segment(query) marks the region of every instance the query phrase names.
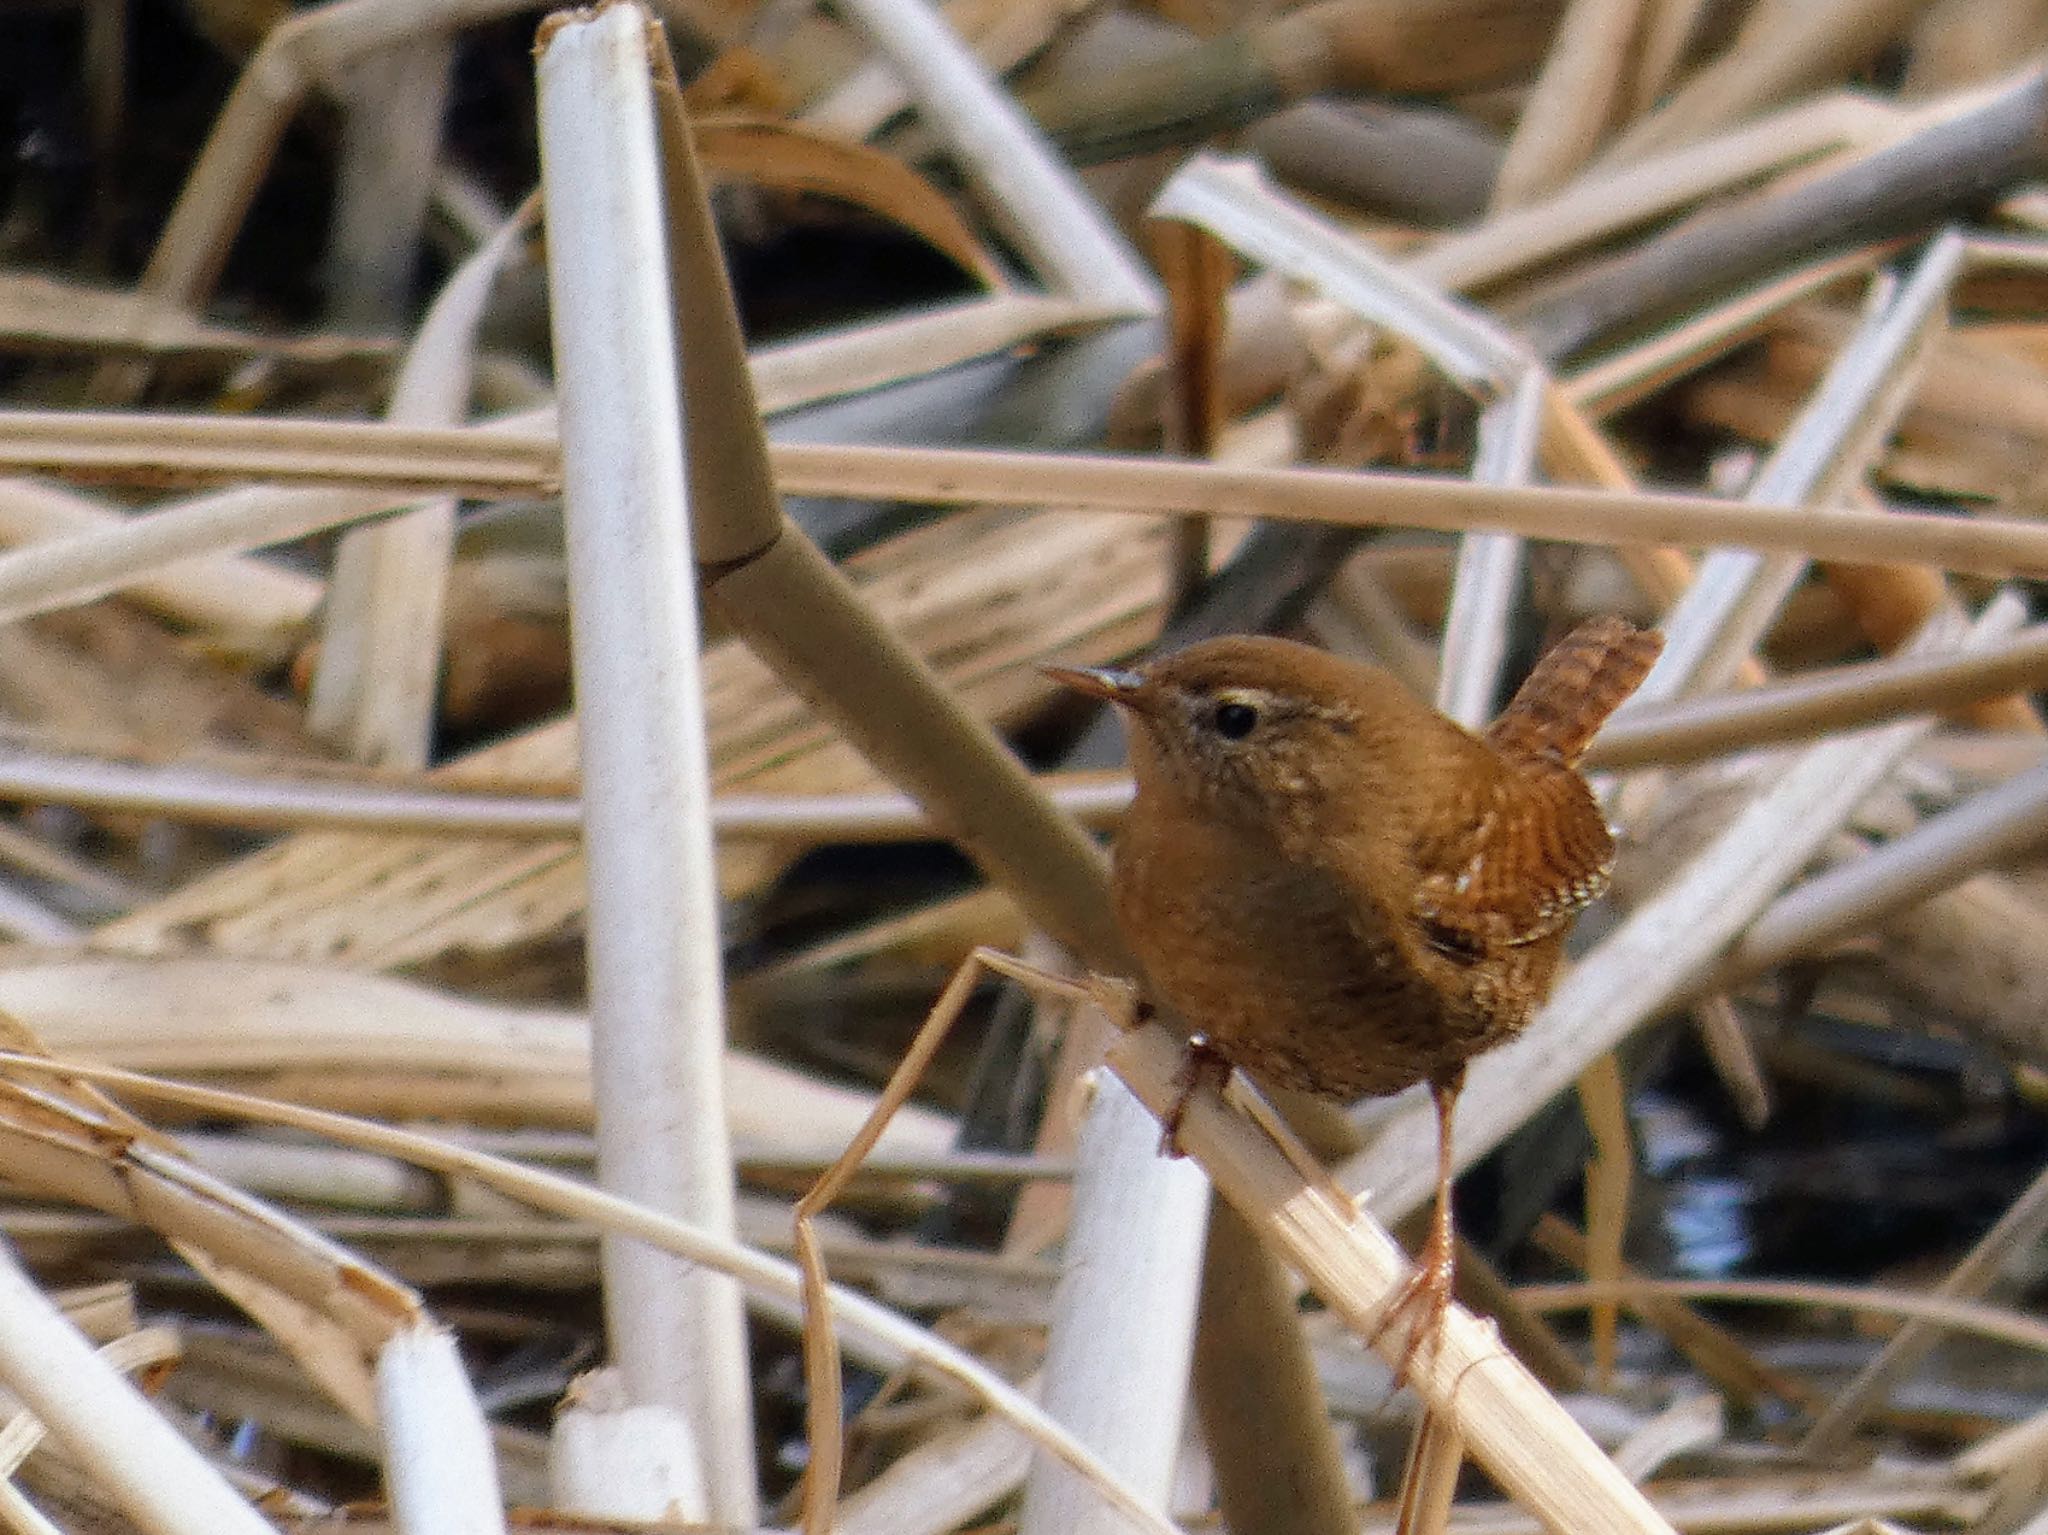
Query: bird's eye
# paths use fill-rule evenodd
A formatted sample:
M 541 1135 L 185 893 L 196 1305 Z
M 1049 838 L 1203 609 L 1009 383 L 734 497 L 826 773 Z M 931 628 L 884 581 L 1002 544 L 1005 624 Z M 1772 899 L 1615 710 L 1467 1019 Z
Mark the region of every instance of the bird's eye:
M 1228 739 L 1241 740 L 1248 736 L 1256 726 L 1259 718 L 1258 711 L 1254 706 L 1242 702 L 1231 701 L 1218 704 L 1213 715 L 1213 725 L 1218 733 Z

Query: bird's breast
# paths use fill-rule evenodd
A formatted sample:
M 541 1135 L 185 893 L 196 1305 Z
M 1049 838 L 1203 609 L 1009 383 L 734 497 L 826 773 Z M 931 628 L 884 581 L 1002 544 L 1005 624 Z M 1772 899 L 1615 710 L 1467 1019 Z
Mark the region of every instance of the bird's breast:
M 1393 911 L 1335 871 L 1179 818 L 1169 828 L 1134 812 L 1117 844 L 1115 890 L 1119 919 L 1159 998 L 1226 1057 L 1266 1083 L 1345 1099 L 1392 1092 L 1436 1073 L 1470 1052 L 1473 1020 Z

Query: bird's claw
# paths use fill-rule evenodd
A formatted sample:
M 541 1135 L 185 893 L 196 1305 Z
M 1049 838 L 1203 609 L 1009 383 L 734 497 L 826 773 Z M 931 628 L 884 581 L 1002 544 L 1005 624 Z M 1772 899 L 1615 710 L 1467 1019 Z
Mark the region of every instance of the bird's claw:
M 1174 1080 L 1176 1096 L 1172 1105 L 1162 1119 L 1161 1157 L 1179 1158 L 1186 1154 L 1179 1142 L 1180 1129 L 1188 1109 L 1198 1091 L 1206 1084 L 1220 1092 L 1227 1083 L 1233 1069 L 1230 1062 L 1200 1035 L 1190 1040 Z
M 1449 1243 L 1438 1243 L 1433 1235 L 1418 1257 L 1417 1265 L 1376 1322 L 1368 1343 L 1375 1346 L 1399 1325 L 1408 1329 L 1392 1382 L 1395 1390 L 1411 1382 L 1414 1363 L 1426 1348 L 1432 1351 L 1437 1347 L 1452 1296 L 1454 1277 L 1452 1248 Z

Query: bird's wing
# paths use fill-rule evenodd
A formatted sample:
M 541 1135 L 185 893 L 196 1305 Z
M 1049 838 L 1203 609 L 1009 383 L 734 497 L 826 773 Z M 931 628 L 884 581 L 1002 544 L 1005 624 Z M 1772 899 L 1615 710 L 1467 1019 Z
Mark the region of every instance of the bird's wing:
M 1476 957 L 1543 939 L 1559 931 L 1609 886 L 1614 848 L 1612 836 L 1590 790 L 1575 772 L 1563 766 L 1516 764 L 1499 775 L 1475 784 L 1461 813 L 1434 817 L 1412 851 L 1418 876 L 1412 911 L 1428 942 L 1449 955 Z

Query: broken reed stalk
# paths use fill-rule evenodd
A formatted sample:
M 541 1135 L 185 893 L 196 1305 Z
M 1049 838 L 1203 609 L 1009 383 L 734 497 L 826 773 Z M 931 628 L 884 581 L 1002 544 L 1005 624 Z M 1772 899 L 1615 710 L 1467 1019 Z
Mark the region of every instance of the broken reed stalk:
M 399 1535 L 504 1535 L 506 1525 L 494 1450 L 486 1422 L 478 1409 L 453 1334 L 425 1320 L 394 1332 L 378 1351 L 376 1377 L 380 1425 L 386 1446 L 385 1477 Z
M 638 6 L 617 5 L 590 18 L 558 17 L 539 38 L 539 111 L 556 366 L 560 383 L 571 611 L 585 795 L 584 833 L 589 883 L 589 964 L 601 1182 L 634 1200 L 724 1235 L 734 1230 L 734 1174 L 724 1106 L 722 964 L 695 595 L 662 198 L 662 167 L 648 67 L 650 23 Z M 669 1407 L 696 1437 L 710 1508 L 683 1512 L 744 1527 L 757 1516 L 751 1393 L 740 1291 L 730 1281 L 615 1239 L 603 1251 L 608 1343 L 636 1403 Z
M 1836 1308 L 1856 1313 L 1899 1317 L 2048 1355 L 2048 1324 L 2022 1311 L 1943 1295 L 1873 1286 L 1778 1280 L 1632 1279 L 1609 1284 L 1581 1281 L 1519 1286 L 1514 1293 L 1525 1304 L 1538 1311 L 1573 1309 L 1608 1299 L 1629 1303 L 1655 1299 Z
M 1414 1362 L 1411 1385 L 1463 1435 L 1472 1454 L 1507 1491 L 1560 1535 L 1670 1535 L 1670 1527 L 1531 1375 L 1502 1348 L 1494 1331 L 1454 1306 L 1444 1319 L 1439 1347 L 1422 1351 Z M 1219 1190 L 1359 1337 L 1398 1361 L 1405 1339 L 1398 1330 L 1380 1337 L 1377 1326 L 1410 1270 L 1392 1239 L 1323 1176 L 1305 1177 L 1308 1154 L 1297 1146 L 1285 1150 L 1262 1128 L 1204 1088 L 1196 1093 L 1181 1124 L 1181 1143 Z M 1126 1032 L 1109 1048 L 1108 1064 L 1157 1115 L 1169 1113 L 1180 1096 L 1183 1043 L 1152 1023 Z
M 446 1175 L 463 1176 L 534 1209 L 590 1224 L 732 1277 L 765 1296 L 793 1303 L 800 1293 L 796 1266 L 578 1181 L 424 1134 L 245 1094 L 173 1082 L 135 1072 L 0 1050 L 0 1067 L 21 1073 L 95 1083 L 136 1099 L 181 1105 L 206 1115 L 292 1129 L 342 1144 L 379 1152 Z M 958 1385 L 1047 1453 L 1088 1482 L 1136 1528 L 1158 1535 L 1178 1535 L 1173 1525 L 1154 1511 L 1088 1449 L 992 1369 L 858 1292 L 833 1289 L 830 1309 L 851 1350 L 883 1372 L 912 1363 Z

